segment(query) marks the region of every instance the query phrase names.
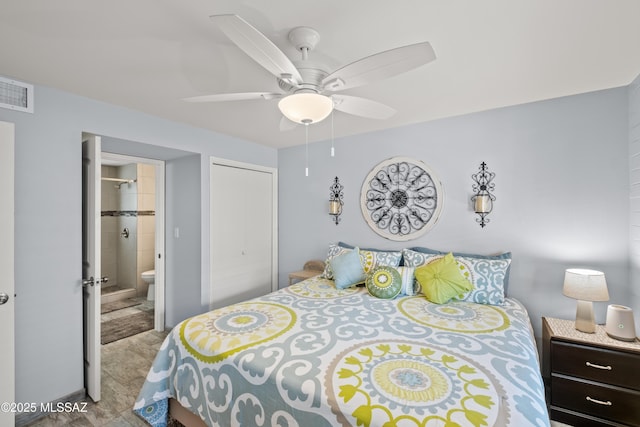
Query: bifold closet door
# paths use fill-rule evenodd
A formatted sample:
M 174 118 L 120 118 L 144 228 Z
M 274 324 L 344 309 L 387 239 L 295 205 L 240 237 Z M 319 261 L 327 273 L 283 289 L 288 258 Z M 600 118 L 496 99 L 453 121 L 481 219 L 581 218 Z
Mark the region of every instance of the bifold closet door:
M 211 271 L 210 306 L 215 308 L 263 295 L 272 291 L 273 283 L 273 226 L 274 182 L 272 173 L 239 167 L 217 164 L 213 164 L 211 171 Z

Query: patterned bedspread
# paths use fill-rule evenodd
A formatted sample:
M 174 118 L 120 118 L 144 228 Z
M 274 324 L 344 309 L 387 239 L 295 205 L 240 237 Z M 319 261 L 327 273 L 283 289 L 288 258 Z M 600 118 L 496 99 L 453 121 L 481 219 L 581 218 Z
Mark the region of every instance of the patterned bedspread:
M 430 303 L 422 296 L 384 300 L 370 296 L 365 288 L 336 289 L 331 281 L 315 277 L 262 297 L 223 308 L 185 320 L 168 335 L 157 356 L 133 409 L 153 426 L 164 426 L 167 422 L 168 398 L 173 397 L 212 426 L 370 426 L 374 427 L 435 426 L 549 426 L 537 354 L 527 312 L 518 301 L 508 298 L 503 306 L 456 302 L 440 305 Z

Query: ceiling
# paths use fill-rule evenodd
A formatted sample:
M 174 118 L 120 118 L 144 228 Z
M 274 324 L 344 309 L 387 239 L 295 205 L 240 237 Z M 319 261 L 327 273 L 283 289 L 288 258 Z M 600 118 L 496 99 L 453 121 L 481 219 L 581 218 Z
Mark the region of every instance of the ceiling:
M 41 0 L 19 1 L 3 0 L 0 24 L 0 75 L 38 85 L 46 86 L 278 148 L 305 143 L 302 125 L 291 131 L 280 131 L 277 100 L 195 104 L 182 101 L 186 97 L 229 92 L 279 91 L 275 78 L 236 47 L 209 19 L 210 14 L 236 13 L 268 37 L 294 61 L 301 55 L 287 41 L 288 30 L 298 26 L 313 26 L 320 34 L 320 42 L 309 56 L 330 72 L 368 55 L 412 43 L 430 41 L 438 58 L 433 62 L 399 76 L 342 92 L 375 100 L 393 107 L 398 113 L 389 120 L 372 120 L 336 112 L 334 118 L 335 137 L 345 136 L 517 104 L 627 85 L 640 73 L 640 1 L 632 0 L 603 1 L 599 0 L 406 0 L 393 2 L 378 0 L 171 0 Z M 309 141 L 329 139 L 331 132 L 330 119 L 309 127 Z M 37 91 L 34 104 L 38 109 Z

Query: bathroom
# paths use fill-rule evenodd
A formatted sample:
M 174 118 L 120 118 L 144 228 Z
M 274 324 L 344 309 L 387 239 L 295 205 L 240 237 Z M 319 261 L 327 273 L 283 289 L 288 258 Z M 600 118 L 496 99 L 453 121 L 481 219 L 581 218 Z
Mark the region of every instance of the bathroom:
M 103 285 L 101 297 L 103 318 L 103 330 L 107 321 L 127 315 L 126 308 L 132 313 L 138 314 L 142 311 L 149 314 L 151 325 L 153 321 L 155 241 L 155 198 L 156 173 L 154 165 L 141 163 L 117 164 L 103 163 L 101 169 L 102 175 L 101 196 L 101 265 L 102 275 L 108 277 L 108 282 Z

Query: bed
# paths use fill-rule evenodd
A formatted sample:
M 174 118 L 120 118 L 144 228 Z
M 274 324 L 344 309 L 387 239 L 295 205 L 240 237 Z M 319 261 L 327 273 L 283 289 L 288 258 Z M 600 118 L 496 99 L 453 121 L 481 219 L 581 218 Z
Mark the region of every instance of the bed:
M 504 297 L 500 304 L 489 304 L 455 299 L 443 304 L 432 303 L 422 294 L 382 298 L 371 295 L 366 286 L 336 287 L 336 281 L 319 275 L 267 295 L 190 318 L 177 325 L 165 339 L 135 403 L 134 411 L 153 426 L 166 426 L 170 406 L 211 426 L 369 426 L 373 427 L 438 426 L 548 426 L 549 422 L 536 347 L 527 311 L 518 300 Z

